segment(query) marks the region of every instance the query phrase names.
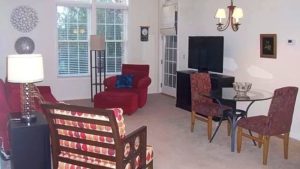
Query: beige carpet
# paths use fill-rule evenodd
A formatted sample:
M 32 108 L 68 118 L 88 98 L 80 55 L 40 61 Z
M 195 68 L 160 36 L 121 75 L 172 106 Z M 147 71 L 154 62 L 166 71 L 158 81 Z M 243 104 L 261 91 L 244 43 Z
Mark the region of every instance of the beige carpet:
M 244 139 L 242 146 L 242 150 L 240 154 L 230 151 L 230 137 L 227 136 L 226 123 L 220 129 L 212 143 L 209 143 L 207 139 L 206 126 L 201 122 L 197 121 L 195 128 L 194 133 L 190 133 L 190 112 L 185 111 L 175 107 L 175 99 L 171 97 L 159 94 L 150 94 L 146 106 L 139 110 L 131 116 L 125 116 L 125 120 L 127 133 L 143 125 L 146 125 L 148 130 L 148 144 L 154 145 L 154 169 L 198 169 L 202 168 L 223 169 L 227 168 L 234 169 L 296 169 L 300 168 L 300 142 L 292 139 L 290 141 L 289 154 L 289 159 L 285 160 L 283 157 L 283 146 L 281 140 L 277 138 L 271 138 L 270 149 L 267 167 L 262 165 L 262 154 L 261 150 L 254 146 L 251 141 Z M 77 101 L 68 101 L 68 103 L 90 106 L 93 104 L 88 100 L 81 100 Z

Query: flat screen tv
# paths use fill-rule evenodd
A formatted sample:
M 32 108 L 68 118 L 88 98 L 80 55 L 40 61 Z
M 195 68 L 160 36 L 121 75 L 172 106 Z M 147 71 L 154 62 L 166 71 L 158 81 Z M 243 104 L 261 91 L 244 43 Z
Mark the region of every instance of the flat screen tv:
M 224 37 L 222 36 L 190 36 L 189 38 L 188 51 L 188 67 L 194 69 L 198 69 L 199 72 L 206 72 L 210 71 L 214 72 L 223 73 L 223 59 L 224 41 Z

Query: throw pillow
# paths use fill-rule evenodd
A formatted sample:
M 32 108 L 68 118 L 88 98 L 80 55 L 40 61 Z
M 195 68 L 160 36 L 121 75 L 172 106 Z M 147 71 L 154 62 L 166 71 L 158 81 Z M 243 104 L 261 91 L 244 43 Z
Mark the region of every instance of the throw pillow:
M 116 83 L 116 88 L 132 88 L 133 82 L 133 75 L 131 74 L 127 74 L 129 75 L 117 75 L 116 80 L 117 78 Z

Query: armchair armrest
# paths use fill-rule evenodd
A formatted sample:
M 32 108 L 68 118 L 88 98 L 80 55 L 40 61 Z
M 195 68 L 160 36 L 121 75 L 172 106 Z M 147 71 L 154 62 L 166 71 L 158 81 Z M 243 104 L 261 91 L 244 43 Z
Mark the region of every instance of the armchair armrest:
M 147 136 L 147 128 L 146 126 L 142 126 L 124 137 L 123 141 L 124 149 L 124 165 L 128 164 L 126 163 L 131 163 L 131 166 L 135 166 L 134 163 L 137 162 L 137 158 L 139 157 L 138 163 L 139 161 L 140 167 L 138 168 L 145 168 L 146 164 L 146 156 Z M 130 146 L 129 148 L 128 146 L 128 142 Z
M 151 78 L 149 77 L 144 77 L 140 79 L 137 83 L 137 88 L 147 88 L 151 83 Z
M 107 77 L 109 78 L 104 79 L 103 83 L 105 87 L 105 91 L 107 88 L 109 90 L 110 89 L 114 89 L 115 88 L 116 80 L 116 76 L 110 76 L 112 77 Z
M 54 97 L 51 91 L 51 90 L 50 86 L 37 86 L 37 88 L 41 95 L 44 99 L 44 101 L 52 103 L 58 103 L 57 99 Z

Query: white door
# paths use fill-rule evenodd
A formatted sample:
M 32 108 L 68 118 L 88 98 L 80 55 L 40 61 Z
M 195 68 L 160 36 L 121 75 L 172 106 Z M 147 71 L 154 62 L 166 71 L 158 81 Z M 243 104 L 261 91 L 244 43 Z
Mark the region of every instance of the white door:
M 161 85 L 162 89 L 162 93 L 172 96 L 176 97 L 176 87 L 177 79 L 176 75 L 177 67 L 177 36 L 173 36 L 166 35 L 168 36 L 164 36 L 163 54 L 162 71 L 163 69 L 162 83 Z

